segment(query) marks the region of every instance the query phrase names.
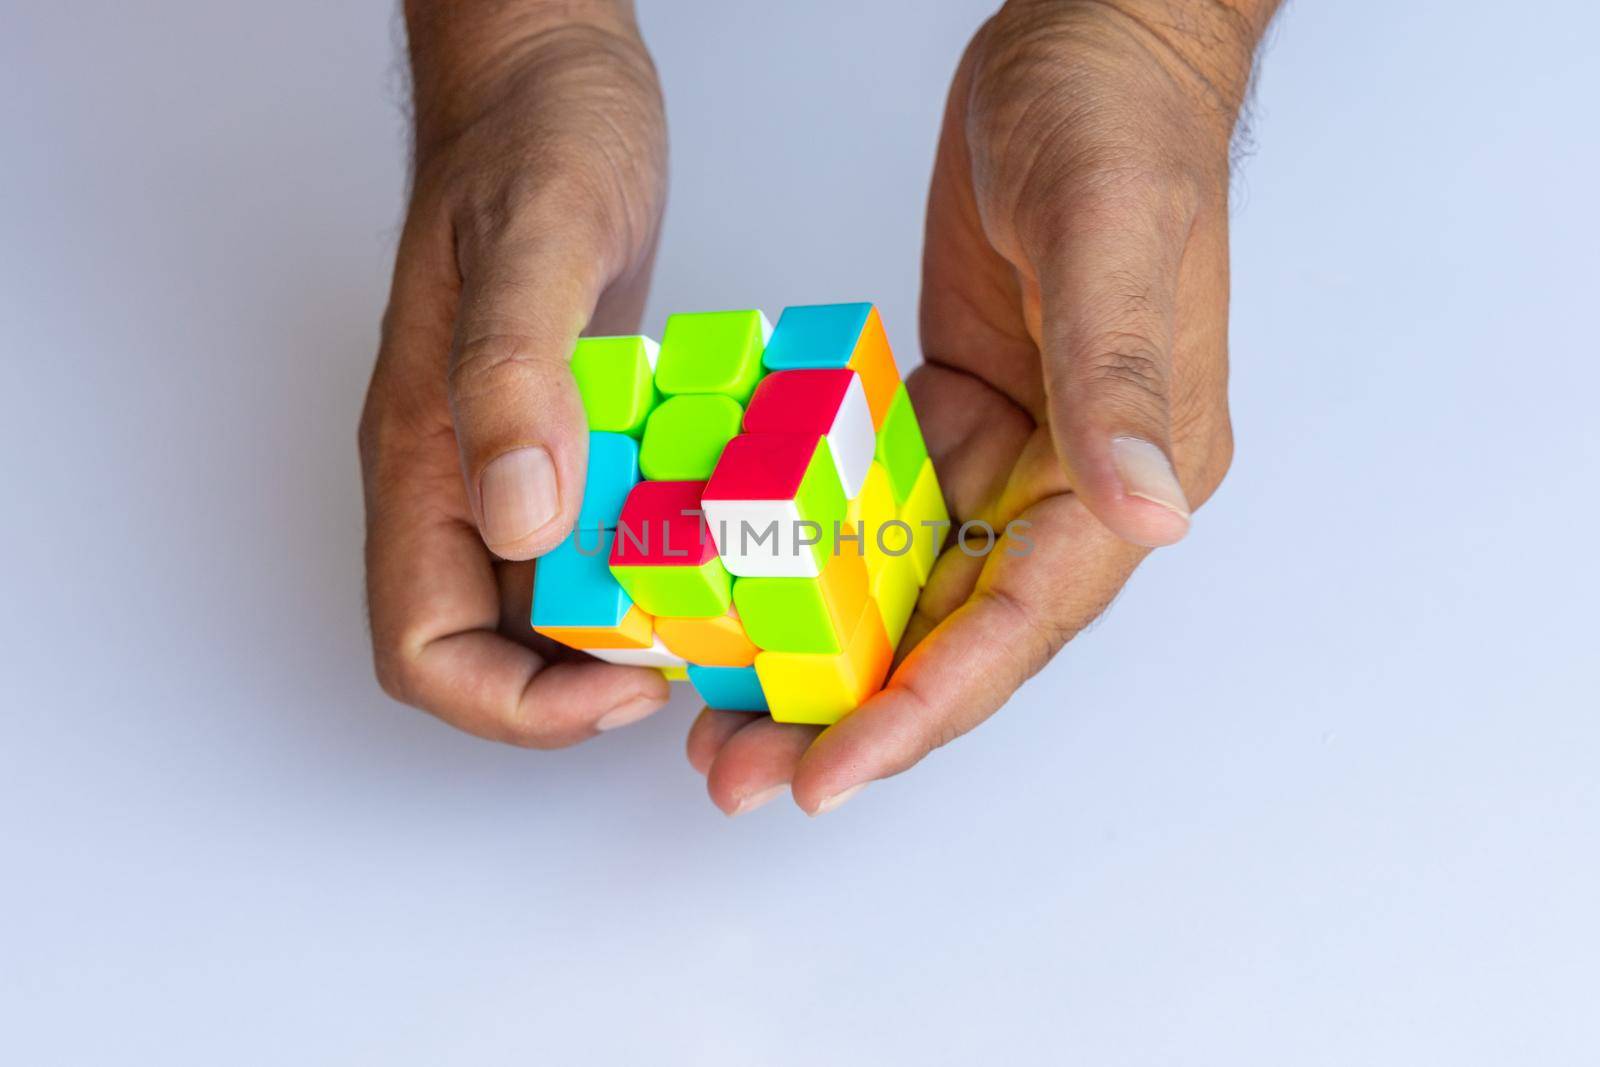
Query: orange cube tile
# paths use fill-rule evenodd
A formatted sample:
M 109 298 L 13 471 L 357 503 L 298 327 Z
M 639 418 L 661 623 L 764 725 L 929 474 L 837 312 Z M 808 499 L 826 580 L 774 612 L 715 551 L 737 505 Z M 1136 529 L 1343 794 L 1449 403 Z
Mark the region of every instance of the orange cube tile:
M 614 627 L 538 626 L 533 630 L 572 648 L 583 649 L 646 649 L 652 647 L 652 617 L 635 605 L 630 607 L 618 625 Z
M 901 380 L 878 310 L 874 305 L 869 314 L 848 364 L 849 369 L 854 370 L 861 379 L 875 427 L 881 427 Z
M 736 610 L 731 607 L 724 615 L 707 618 L 658 617 L 655 621 L 655 632 L 670 651 L 688 661 L 699 665 L 722 667 L 745 667 L 753 663 L 758 650 L 748 637 Z

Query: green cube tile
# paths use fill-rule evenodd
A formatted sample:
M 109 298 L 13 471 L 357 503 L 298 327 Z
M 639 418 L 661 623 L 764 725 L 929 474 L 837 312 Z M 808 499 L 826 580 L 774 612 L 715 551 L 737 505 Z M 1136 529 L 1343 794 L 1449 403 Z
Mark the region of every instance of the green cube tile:
M 762 353 L 772 328 L 759 310 L 671 314 L 667 320 L 656 375 L 656 386 L 666 395 L 717 393 L 728 396 L 742 404 L 747 403 L 762 373 Z
M 612 565 L 610 569 L 619 584 L 642 610 L 652 615 L 685 618 L 709 618 L 725 614 L 731 602 L 731 577 L 719 559 L 714 557 L 699 566 L 677 565 Z
M 578 340 L 571 363 L 586 412 L 590 431 L 615 432 L 638 437 L 644 429 L 646 420 L 658 397 L 654 383 L 654 371 L 658 361 L 658 348 L 650 338 L 641 336 L 585 337 Z
M 828 606 L 820 578 L 786 577 L 748 577 L 734 579 L 733 600 L 751 642 L 764 651 L 829 654 L 842 652 L 839 634 Z
M 725 446 L 739 432 L 743 411 L 741 405 L 729 396 L 717 394 L 671 395 L 652 411 L 646 424 L 640 455 L 640 468 L 645 478 L 653 480 L 702 481 L 709 479 Z
M 903 504 L 910 495 L 928 454 L 922 434 L 906 388 L 903 382 L 897 389 L 877 435 L 875 458 L 883 465 L 889 477 L 892 492 L 896 504 Z
M 817 523 L 821 531 L 821 539 L 813 548 L 819 568 L 825 568 L 830 558 L 837 553 L 835 537 L 846 516 L 848 503 L 827 439 L 822 437 L 819 442 L 796 493 L 795 504 L 799 520 Z

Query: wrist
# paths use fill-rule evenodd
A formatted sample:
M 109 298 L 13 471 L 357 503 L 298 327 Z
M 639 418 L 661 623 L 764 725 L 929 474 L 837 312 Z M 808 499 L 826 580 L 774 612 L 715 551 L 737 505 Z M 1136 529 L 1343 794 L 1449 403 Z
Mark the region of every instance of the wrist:
M 1057 19 L 1085 19 L 1116 20 L 1137 34 L 1146 52 L 1164 65 L 1176 83 L 1184 87 L 1206 110 L 1216 115 L 1230 131 L 1248 92 L 1257 46 L 1282 0 L 1006 0 L 1001 13 L 1020 24 L 1047 23 Z
M 405 0 L 404 9 L 411 74 L 416 145 L 419 156 L 431 145 L 447 140 L 499 97 L 531 67 L 604 49 L 650 66 L 638 29 L 631 0 Z

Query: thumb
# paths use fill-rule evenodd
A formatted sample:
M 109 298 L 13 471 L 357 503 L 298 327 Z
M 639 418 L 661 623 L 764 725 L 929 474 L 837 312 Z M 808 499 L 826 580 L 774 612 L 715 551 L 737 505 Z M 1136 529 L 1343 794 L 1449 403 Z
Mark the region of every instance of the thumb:
M 586 415 L 569 365 L 576 339 L 593 312 L 602 284 L 594 241 L 570 227 L 540 228 L 525 236 L 500 235 L 483 244 L 464 242 L 461 250 L 462 292 L 449 371 L 450 402 L 472 511 L 485 544 L 502 559 L 526 560 L 552 549 L 571 529 L 581 504 L 588 445 Z
M 1076 493 L 1103 524 L 1127 542 L 1152 547 L 1175 543 L 1189 531 L 1190 507 L 1174 470 L 1170 449 L 1172 350 L 1178 276 L 1192 212 L 1176 206 L 1180 199 L 1151 190 L 1131 192 L 1125 188 L 1080 199 L 1053 225 L 1045 227 L 1046 251 L 1037 257 L 1045 380 L 1055 442 Z

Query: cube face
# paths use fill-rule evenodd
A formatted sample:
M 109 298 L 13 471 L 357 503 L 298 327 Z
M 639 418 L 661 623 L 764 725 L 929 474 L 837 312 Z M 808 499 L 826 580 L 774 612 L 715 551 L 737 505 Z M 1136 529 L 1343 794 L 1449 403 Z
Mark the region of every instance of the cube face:
M 633 601 L 651 615 L 681 618 L 706 618 L 724 614 L 731 603 L 731 578 L 722 563 L 714 556 L 699 566 L 665 565 L 611 565 L 611 573 Z
M 614 536 L 611 532 L 579 529 L 536 562 L 531 626 L 540 631 L 552 628 L 613 629 L 620 627 L 634 602 L 613 576 L 607 563 Z
M 849 365 L 860 376 L 875 426 L 881 428 L 894 396 L 902 384 L 896 363 L 878 312 L 873 308 L 864 327 Z
M 716 560 L 716 548 L 700 515 L 704 481 L 643 481 L 636 485 L 626 499 L 611 547 L 609 562 L 612 567 L 696 567 Z
M 673 314 L 667 319 L 656 376 L 656 385 L 665 395 L 698 394 L 722 394 L 742 404 L 748 401 L 761 375 L 763 350 L 772 328 L 759 310 Z
M 584 493 L 577 522 L 578 529 L 615 529 L 628 496 L 640 478 L 640 446 L 634 439 L 622 433 L 594 431 L 589 434 L 588 458 Z
M 803 368 L 846 368 L 853 356 L 858 342 L 874 310 L 870 303 L 842 303 L 840 304 L 792 306 L 784 309 L 770 339 L 763 357 L 764 366 L 773 371 Z
M 781 722 L 831 725 L 855 709 L 882 686 L 894 655 L 878 613 L 868 602 L 851 628 L 845 650 L 835 655 L 761 652 L 754 663 L 773 719 Z
M 733 711 L 768 712 L 767 700 L 754 666 L 725 667 L 691 664 L 687 670 L 689 680 L 701 697 L 710 708 Z
M 833 555 L 818 578 L 741 578 L 734 581 L 733 598 L 750 640 L 763 651 L 827 654 L 841 653 L 850 630 L 868 596 L 869 579 L 863 558 L 852 554 Z
M 586 650 L 597 658 L 616 665 L 650 667 L 665 670 L 670 670 L 686 667 L 685 662 L 665 648 L 658 638 L 650 647 L 642 649 L 592 649 Z
M 649 648 L 653 645 L 652 618 L 636 605 L 632 605 L 619 624 L 611 627 L 535 626 L 536 631 L 569 647 L 584 650 L 633 648 L 638 649 Z
M 660 349 L 649 337 L 627 336 L 623 337 L 585 337 L 579 339 L 571 361 L 571 368 L 584 404 L 589 430 L 614 432 L 636 437 L 642 433 L 646 419 L 656 400 L 654 375 Z
M 691 663 L 716 667 L 747 667 L 753 664 L 758 649 L 748 635 L 738 612 L 731 609 L 721 615 L 703 618 L 658 617 L 655 621 L 655 631 L 669 650 Z
M 771 372 L 758 386 L 742 423 L 747 433 L 817 434 L 825 436 L 846 497 L 854 497 L 859 491 L 875 452 L 876 430 L 859 375 L 848 369 L 800 369 Z
M 891 648 L 898 648 L 913 614 L 924 583 L 919 581 L 916 567 L 908 553 L 898 557 L 891 557 L 879 572 L 870 580 L 871 599 L 886 633 Z
M 766 501 L 794 500 L 817 449 L 819 434 L 778 433 L 766 434 L 745 433 L 731 440 L 720 458 L 716 469 L 707 484 L 703 499 L 709 501 L 761 500 Z
M 900 509 L 900 518 L 912 529 L 912 540 L 908 556 L 915 570 L 919 584 L 926 584 L 950 526 L 950 518 L 931 460 L 925 460 L 907 499 Z
M 847 505 L 846 521 L 851 533 L 860 539 L 841 546 L 841 550 L 850 549 L 865 558 L 870 578 L 875 578 L 885 565 L 891 553 L 902 554 L 909 549 L 909 537 L 895 525 L 899 516 L 886 469 L 876 461 L 870 466 L 861 490 Z
M 921 431 L 907 391 L 902 383 L 898 388 L 877 436 L 876 459 L 886 469 L 897 504 L 903 503 L 910 494 L 924 463 L 929 457 Z
M 727 396 L 714 394 L 668 396 L 650 415 L 645 427 L 639 461 L 644 477 L 654 480 L 685 480 L 704 481 L 710 478 L 727 444 L 739 433 L 743 410 L 738 402 Z
M 591 432 L 584 495 L 575 534 L 536 564 L 532 623 L 537 631 L 608 662 L 659 669 L 667 678 L 692 680 L 712 707 L 768 713 L 779 721 L 828 724 L 847 714 L 881 687 L 940 546 L 947 509 L 876 307 L 860 303 L 787 308 L 774 331 L 758 310 L 671 316 L 660 348 L 645 337 L 582 338 L 571 360 Z

